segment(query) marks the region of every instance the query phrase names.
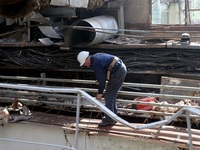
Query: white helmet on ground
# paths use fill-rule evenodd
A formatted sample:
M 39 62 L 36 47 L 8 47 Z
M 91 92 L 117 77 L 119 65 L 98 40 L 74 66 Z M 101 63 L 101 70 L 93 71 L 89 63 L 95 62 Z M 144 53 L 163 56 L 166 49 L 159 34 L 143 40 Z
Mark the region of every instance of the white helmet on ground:
M 77 55 L 77 59 L 79 62 L 81 67 L 84 63 L 85 63 L 86 59 L 89 55 L 89 52 L 87 51 L 82 51 Z

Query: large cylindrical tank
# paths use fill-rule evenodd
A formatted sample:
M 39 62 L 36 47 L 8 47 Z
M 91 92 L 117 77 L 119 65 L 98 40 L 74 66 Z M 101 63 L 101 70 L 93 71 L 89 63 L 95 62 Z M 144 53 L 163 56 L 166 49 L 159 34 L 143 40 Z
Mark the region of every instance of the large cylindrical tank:
M 94 17 L 86 19 L 84 19 L 76 22 L 71 26 L 78 26 L 91 27 L 91 29 L 89 30 L 85 29 L 81 29 L 69 28 L 66 33 L 65 38 L 65 46 L 71 46 L 92 45 L 100 43 L 107 39 L 111 38 L 115 36 L 116 36 L 118 27 L 116 20 L 113 16 L 96 16 L 98 17 Z M 102 30 L 104 29 L 117 29 L 115 30 Z M 105 33 L 101 33 L 103 32 L 107 32 L 110 34 Z

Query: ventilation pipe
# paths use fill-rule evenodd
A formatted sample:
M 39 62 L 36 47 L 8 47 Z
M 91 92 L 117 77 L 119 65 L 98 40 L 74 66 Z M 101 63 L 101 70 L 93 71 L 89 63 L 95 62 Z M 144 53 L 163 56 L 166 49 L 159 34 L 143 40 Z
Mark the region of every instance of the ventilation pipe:
M 78 28 L 69 28 L 66 33 L 65 37 L 65 41 L 64 46 L 70 47 L 75 46 L 87 46 L 97 44 L 102 42 L 107 39 L 115 37 L 118 32 L 118 30 L 117 32 L 118 27 L 117 23 L 114 17 L 112 16 L 96 16 L 98 17 L 94 17 L 86 19 L 81 20 L 76 22 L 71 25 L 74 26 L 81 26 L 77 29 Z M 82 28 L 80 27 L 91 27 L 90 29 Z M 107 29 L 111 29 L 111 30 L 109 30 Z M 106 29 L 106 30 L 102 30 L 105 29 Z M 117 29 L 115 30 L 112 29 Z

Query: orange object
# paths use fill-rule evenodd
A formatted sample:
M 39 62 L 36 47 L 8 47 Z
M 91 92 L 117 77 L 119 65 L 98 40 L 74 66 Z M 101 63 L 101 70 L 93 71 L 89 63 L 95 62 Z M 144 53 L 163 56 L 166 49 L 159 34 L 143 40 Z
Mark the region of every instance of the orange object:
M 151 105 L 149 105 L 137 104 L 136 107 L 137 105 L 136 109 L 139 110 L 148 110 L 146 111 L 151 110 L 152 110 L 153 106 Z M 148 98 L 144 98 L 136 100 L 136 101 L 147 102 L 155 103 L 155 98 L 151 97 L 146 97 Z

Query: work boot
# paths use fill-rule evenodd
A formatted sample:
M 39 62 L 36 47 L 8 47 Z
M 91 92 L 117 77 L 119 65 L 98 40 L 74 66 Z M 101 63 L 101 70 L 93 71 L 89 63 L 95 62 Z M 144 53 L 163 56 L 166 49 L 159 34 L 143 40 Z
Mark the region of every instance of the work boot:
M 114 120 L 108 121 L 104 119 L 99 123 L 99 127 L 112 126 L 116 124 L 116 122 Z

